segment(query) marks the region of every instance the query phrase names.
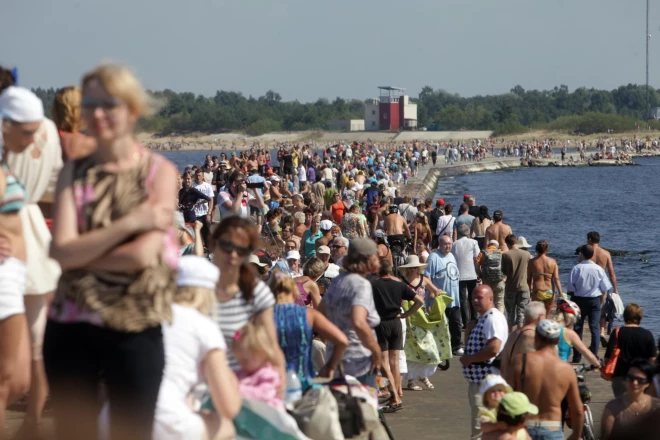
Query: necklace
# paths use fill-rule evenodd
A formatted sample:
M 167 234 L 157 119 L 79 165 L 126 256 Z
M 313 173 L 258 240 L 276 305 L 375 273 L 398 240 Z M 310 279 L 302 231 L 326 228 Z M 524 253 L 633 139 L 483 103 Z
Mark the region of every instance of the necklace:
M 633 411 L 631 408 L 633 404 L 638 403 L 635 401 L 630 401 L 630 399 L 627 399 L 629 403 L 627 410 L 634 414 L 635 416 L 639 416 L 640 414 L 644 409 L 647 403 L 647 399 L 643 395 L 642 397 L 644 401 L 643 404 L 639 409 L 638 411 Z

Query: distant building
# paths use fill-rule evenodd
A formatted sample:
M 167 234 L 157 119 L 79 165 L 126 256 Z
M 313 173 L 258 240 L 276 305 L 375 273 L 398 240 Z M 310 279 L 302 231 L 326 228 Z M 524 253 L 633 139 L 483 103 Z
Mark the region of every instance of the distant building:
M 394 131 L 398 131 L 403 129 L 410 130 L 415 130 L 417 127 L 417 105 L 409 103 L 409 97 L 404 94 L 405 89 L 391 86 L 379 86 L 380 98 L 369 100 L 365 103 L 365 129 L 371 131 L 381 130 Z
M 365 131 L 365 120 L 331 120 L 327 122 L 329 131 L 339 131 L 344 132 L 361 131 Z

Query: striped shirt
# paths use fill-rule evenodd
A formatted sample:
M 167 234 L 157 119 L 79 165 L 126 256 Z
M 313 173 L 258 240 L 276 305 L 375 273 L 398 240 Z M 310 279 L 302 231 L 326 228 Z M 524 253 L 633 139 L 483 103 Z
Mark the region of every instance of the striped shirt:
M 0 213 L 6 214 L 17 213 L 23 206 L 27 198 L 26 189 L 18 178 L 11 172 L 6 164 L 2 163 L 1 167 L 6 176 L 6 186 L 4 194 L 0 202 Z
M 256 315 L 265 310 L 274 307 L 275 303 L 275 299 L 273 294 L 269 287 L 262 281 L 258 281 L 254 289 L 254 293 L 252 301 L 248 302 L 244 300 L 242 292 L 239 291 L 234 297 L 227 301 L 218 303 L 215 320 L 218 325 L 228 347 L 231 347 L 235 333 L 244 326 Z M 230 348 L 227 352 L 227 356 L 230 368 L 234 371 L 241 369 Z

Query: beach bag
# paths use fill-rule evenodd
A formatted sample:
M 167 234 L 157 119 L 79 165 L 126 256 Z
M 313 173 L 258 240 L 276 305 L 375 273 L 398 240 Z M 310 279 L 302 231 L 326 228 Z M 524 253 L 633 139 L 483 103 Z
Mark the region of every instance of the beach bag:
M 618 336 L 620 327 L 617 327 L 614 332 L 615 342 L 615 346 L 611 356 L 608 360 L 606 364 L 601 370 L 601 377 L 608 381 L 612 381 L 613 376 L 616 366 L 618 360 L 620 355 L 620 349 L 618 346 Z
M 299 428 L 295 419 L 286 412 L 278 410 L 263 402 L 252 399 L 244 398 L 242 404 L 239 414 L 235 417 L 234 422 L 237 440 L 260 440 L 264 439 L 275 440 L 307 440 L 309 439 Z
M 503 274 L 501 265 L 502 261 L 502 254 L 499 249 L 492 251 L 484 250 L 484 260 L 482 268 L 483 279 L 487 281 L 494 282 L 500 282 L 503 278 Z
M 339 418 L 338 402 L 328 387 L 310 388 L 304 395 L 302 399 L 295 403 L 291 414 L 304 434 L 313 439 L 344 440 L 342 429 Z

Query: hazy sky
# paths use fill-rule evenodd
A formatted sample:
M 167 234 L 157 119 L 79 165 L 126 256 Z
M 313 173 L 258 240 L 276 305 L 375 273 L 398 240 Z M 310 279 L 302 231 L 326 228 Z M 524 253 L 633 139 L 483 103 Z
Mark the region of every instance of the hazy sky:
M 572 89 L 582 86 L 611 89 L 623 84 L 645 82 L 645 0 L 355 0 L 3 0 L 0 9 L 0 65 L 19 67 L 21 84 L 28 86 L 57 87 L 78 82 L 82 73 L 102 60 L 124 61 L 134 69 L 148 89 L 168 89 L 214 95 L 216 90 L 231 90 L 259 96 L 271 88 L 288 100 L 314 101 L 319 97 L 368 98 L 376 95 L 379 84 L 405 87 L 415 97 L 424 85 L 466 95 L 506 93 L 518 83 L 526 89 L 546 89 L 565 83 Z M 651 17 L 651 85 L 660 86 L 660 2 L 652 2 Z

